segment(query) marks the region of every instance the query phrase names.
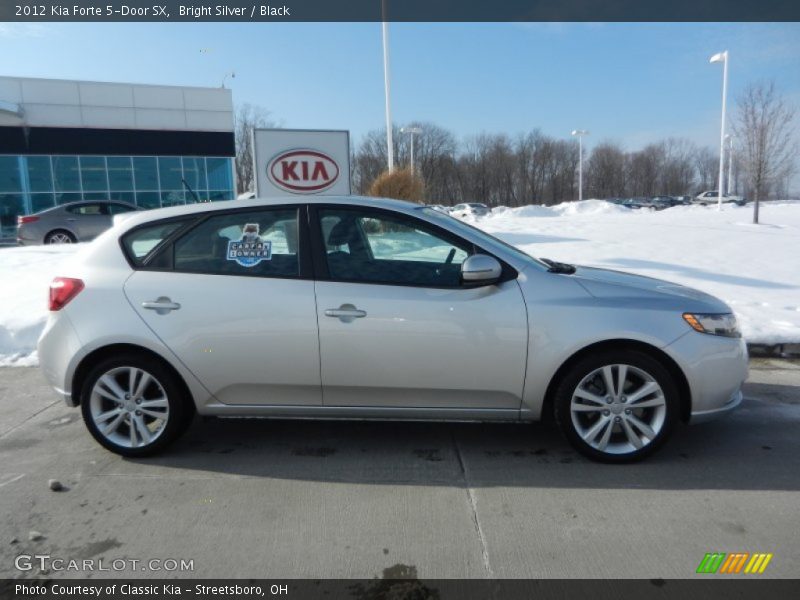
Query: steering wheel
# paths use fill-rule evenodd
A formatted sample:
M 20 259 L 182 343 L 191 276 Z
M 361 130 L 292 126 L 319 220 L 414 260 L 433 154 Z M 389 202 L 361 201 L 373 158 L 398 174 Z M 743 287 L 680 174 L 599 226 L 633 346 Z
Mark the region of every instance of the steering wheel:
M 456 248 L 451 248 L 450 252 L 448 254 L 446 259 L 445 264 L 451 264 L 456 252 Z

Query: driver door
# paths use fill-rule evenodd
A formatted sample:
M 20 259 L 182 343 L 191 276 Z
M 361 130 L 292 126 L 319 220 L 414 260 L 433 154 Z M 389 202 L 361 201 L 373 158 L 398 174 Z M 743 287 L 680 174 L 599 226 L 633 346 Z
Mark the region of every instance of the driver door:
M 419 219 L 399 213 L 365 207 L 318 207 L 314 212 L 319 273 L 315 283 L 318 316 L 323 406 L 485 409 L 518 409 L 521 405 L 527 349 L 527 316 L 520 288 L 514 279 L 484 287 L 464 287 L 460 280 L 460 265 L 467 256 L 478 251 L 472 244 Z

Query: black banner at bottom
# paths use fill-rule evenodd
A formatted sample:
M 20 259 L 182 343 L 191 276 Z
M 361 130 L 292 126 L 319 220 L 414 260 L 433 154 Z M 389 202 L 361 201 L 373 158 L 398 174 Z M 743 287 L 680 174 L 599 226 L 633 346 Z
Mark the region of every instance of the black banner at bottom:
M 422 579 L 325 580 L 270 579 L 252 580 L 171 580 L 117 579 L 0 580 L 0 600 L 34 598 L 41 600 L 79 600 L 95 598 L 103 600 L 166 599 L 218 600 L 222 598 L 234 598 L 238 600 L 254 600 L 266 598 L 289 598 L 295 600 L 564 600 L 575 598 L 598 600 L 618 600 L 624 598 L 670 600 L 713 600 L 717 598 L 728 600 L 768 600 L 800 597 L 800 579 L 784 580 L 746 578 L 709 578 L 687 580 L 641 579 L 619 580 L 482 580 Z

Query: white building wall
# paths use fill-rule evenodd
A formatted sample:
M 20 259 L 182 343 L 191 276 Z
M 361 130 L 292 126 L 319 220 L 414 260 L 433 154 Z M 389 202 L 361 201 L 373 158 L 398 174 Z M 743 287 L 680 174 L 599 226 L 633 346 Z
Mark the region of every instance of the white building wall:
M 184 87 L 9 77 L 0 77 L 0 102 L 22 106 L 23 115 L 19 116 L 7 111 L 0 111 L 0 126 L 71 127 L 189 131 L 233 131 L 233 107 L 231 90 L 223 88 Z

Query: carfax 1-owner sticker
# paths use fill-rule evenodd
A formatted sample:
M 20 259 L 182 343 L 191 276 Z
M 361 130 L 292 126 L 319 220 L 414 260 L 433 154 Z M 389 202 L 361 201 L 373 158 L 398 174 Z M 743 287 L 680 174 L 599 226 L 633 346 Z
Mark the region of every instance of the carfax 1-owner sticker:
M 241 240 L 232 240 L 228 242 L 227 260 L 234 261 L 244 267 L 252 267 L 257 265 L 261 262 L 271 260 L 271 241 L 262 240 L 259 234 L 259 224 L 248 223 L 244 225 Z

